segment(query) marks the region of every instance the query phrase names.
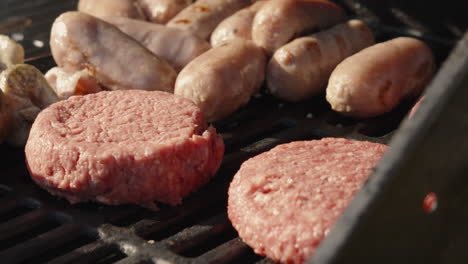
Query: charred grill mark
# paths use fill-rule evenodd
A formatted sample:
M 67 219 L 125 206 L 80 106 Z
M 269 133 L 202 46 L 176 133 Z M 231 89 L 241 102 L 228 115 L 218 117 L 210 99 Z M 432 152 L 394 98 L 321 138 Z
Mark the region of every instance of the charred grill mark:
M 174 23 L 179 24 L 187 24 L 191 23 L 191 21 L 187 19 L 181 19 L 174 21 Z
M 210 8 L 202 6 L 195 6 L 194 9 L 201 12 L 206 12 L 210 11 Z

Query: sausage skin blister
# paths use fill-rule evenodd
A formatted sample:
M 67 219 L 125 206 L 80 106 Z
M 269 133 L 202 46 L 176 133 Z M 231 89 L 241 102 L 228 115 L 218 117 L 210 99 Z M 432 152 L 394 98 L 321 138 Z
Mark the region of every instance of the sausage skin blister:
M 216 27 L 211 36 L 211 45 L 214 47 L 221 45 L 223 42 L 230 41 L 235 38 L 241 38 L 251 40 L 252 36 L 252 26 L 253 20 L 258 11 L 264 4 L 266 0 L 261 0 L 263 1 L 258 1 L 250 6 L 240 10 L 224 20 Z
M 86 68 L 91 72 L 101 85 L 108 89 L 113 90 L 131 89 L 173 91 L 176 75 L 175 70 L 165 61 L 156 56 L 136 41 L 108 23 L 87 14 L 78 12 L 67 12 L 58 17 L 52 26 L 51 39 L 50 43 L 52 54 L 58 66 L 69 72 L 80 71 Z
M 267 86 L 271 93 L 277 97 L 287 101 L 298 101 L 303 100 L 324 91 L 329 77 L 334 68 L 345 58 L 374 43 L 373 33 L 362 21 L 356 20 L 351 20 L 346 23 L 337 25 L 329 29 L 306 37 L 298 38 L 280 48 L 275 52 L 268 65 L 266 74 Z
M 220 22 L 237 11 L 249 5 L 252 2 L 249 0 L 199 0 L 184 9 L 167 23 L 166 25 L 170 27 L 174 27 L 190 31 L 203 39 L 208 39 L 213 31 Z
M 331 27 L 346 20 L 346 15 L 343 9 L 334 3 L 324 0 L 277 0 L 273 1 L 268 1 L 263 5 L 254 18 L 252 29 L 252 40 L 258 45 L 262 47 L 271 55 L 274 51 L 293 39 L 302 35 Z
M 113 17 L 111 18 L 105 18 L 106 21 L 114 25 L 126 34 L 133 38 L 156 55 L 166 61 L 178 72 L 192 60 L 212 47 L 207 41 L 206 41 L 187 31 L 176 28 L 172 28 L 157 24 L 141 21 L 120 17 Z
M 119 17 L 125 17 L 142 20 L 145 20 L 146 18 L 138 2 L 134 0 L 80 0 L 78 4 L 78 11 L 82 12 L 87 13 L 96 17 L 100 18 L 116 16 Z
M 263 82 L 266 63 L 266 57 L 262 49 L 257 46 L 252 42 L 247 40 L 237 39 L 205 52 L 186 66 L 180 73 L 177 79 L 174 93 L 189 99 L 199 106 L 203 111 L 208 122 L 217 121 L 227 116 L 235 111 L 248 102 L 253 94 L 259 91 Z
M 60 100 L 63 100 L 75 95 L 83 95 L 100 92 L 102 89 L 95 78 L 93 77 L 91 72 L 87 69 L 75 72 L 68 72 L 64 69 L 59 67 L 53 67 L 44 75 L 49 84 L 55 92 Z
M 186 7 L 192 4 L 192 0 L 138 0 L 143 11 L 149 21 L 160 24 L 165 24 L 182 10 Z
M 346 59 L 338 65 L 331 75 L 326 92 L 326 98 L 334 110 L 343 114 L 360 118 L 372 117 L 386 113 L 399 104 L 402 99 L 409 97 L 415 97 L 419 95 L 432 78 L 435 68 L 434 59 L 430 48 L 423 42 L 413 38 L 400 37 L 367 48 Z

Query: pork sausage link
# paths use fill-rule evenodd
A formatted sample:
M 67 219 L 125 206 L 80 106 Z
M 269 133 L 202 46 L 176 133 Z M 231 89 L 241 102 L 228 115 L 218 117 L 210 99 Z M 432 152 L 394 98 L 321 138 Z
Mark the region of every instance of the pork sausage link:
M 120 17 L 106 18 L 106 20 L 114 25 L 123 32 L 136 40 L 156 55 L 165 60 L 178 72 L 192 60 L 212 47 L 207 41 L 187 31 L 176 28 L 171 28 L 158 24 L 141 21 Z
M 252 30 L 252 38 L 255 43 L 263 48 L 271 55 L 277 49 L 293 39 L 302 35 L 333 26 L 346 20 L 346 16 L 342 8 L 333 3 L 326 0 L 277 0 L 273 1 L 269 1 L 259 10 L 254 19 Z
M 122 17 L 126 17 L 136 19 L 144 20 L 146 19 L 140 6 L 137 1 L 133 0 L 80 0 L 78 4 L 78 10 L 100 18 L 112 16 Z
M 346 23 L 337 25 L 328 30 L 323 31 L 309 36 L 296 39 L 277 50 L 268 64 L 266 77 L 268 89 L 276 96 L 287 101 L 300 101 L 324 91 L 329 77 L 334 68 L 345 58 L 374 43 L 374 38 L 372 33 L 365 23 L 359 20 L 352 20 Z
M 167 26 L 179 28 L 190 31 L 204 39 L 208 39 L 213 31 L 220 22 L 237 11 L 249 5 L 252 2 L 249 0 L 199 0 L 184 9 L 167 23 Z
M 194 2 L 191 0 L 138 0 L 140 4 L 143 11 L 148 19 L 149 20 L 155 23 L 161 24 L 165 24 L 182 10 Z
M 210 122 L 222 119 L 235 111 L 250 100 L 250 97 L 259 90 L 263 82 L 266 63 L 266 58 L 264 52 L 251 41 L 241 39 L 237 39 L 205 52 L 186 66 L 180 73 L 177 79 L 174 93 L 180 95 L 189 99 L 196 103 L 203 111 L 208 122 Z
M 214 30 L 211 36 L 211 45 L 214 47 L 221 45 L 224 42 L 229 41 L 235 38 L 241 38 L 251 40 L 252 26 L 253 20 L 258 11 L 263 5 L 266 1 L 258 1 L 252 5 L 238 11 L 231 16 L 222 21 Z
M 423 42 L 413 38 L 401 37 L 386 42 L 380 43 L 365 49 L 341 62 L 332 73 L 326 91 L 326 98 L 334 110 L 343 114 L 360 118 L 365 118 L 380 115 L 393 109 L 404 98 L 419 95 L 432 78 L 435 68 L 434 59 L 430 48 Z
M 78 12 L 67 12 L 58 17 L 52 26 L 51 39 L 51 50 L 54 58 L 58 65 L 69 72 L 80 71 L 86 68 L 91 72 L 101 85 L 108 89 L 113 90 L 131 89 L 173 91 L 176 75 L 175 70 L 165 61 L 160 59 L 136 41 L 123 33 L 118 29 L 110 24 L 87 14 Z

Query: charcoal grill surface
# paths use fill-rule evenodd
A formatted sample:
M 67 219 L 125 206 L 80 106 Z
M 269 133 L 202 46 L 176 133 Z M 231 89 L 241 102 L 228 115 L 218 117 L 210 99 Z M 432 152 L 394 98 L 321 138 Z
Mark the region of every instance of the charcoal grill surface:
M 227 188 L 232 177 L 244 160 L 279 144 L 297 140 L 307 140 L 328 137 L 341 137 L 387 144 L 414 101 L 406 101 L 396 110 L 384 116 L 360 121 L 340 116 L 332 112 L 326 102 L 323 95 L 301 103 L 285 103 L 272 97 L 264 91 L 254 97 L 247 106 L 225 120 L 214 124 L 225 139 L 226 154 L 220 170 L 212 182 L 185 200 L 181 206 L 171 207 L 160 205 L 161 211 L 153 212 L 134 206 L 107 206 L 91 203 L 72 205 L 49 194 L 36 186 L 30 178 L 25 165 L 23 149 L 0 145 L 0 259 L 2 263 L 135 263 L 271 263 L 271 261 L 256 254 L 238 238 L 226 215 Z M 36 0 L 32 1 L 7 0 L 0 3 L 0 33 L 5 33 L 18 40 L 26 49 L 27 61 L 44 72 L 56 64 L 51 57 L 48 42 L 51 23 L 63 11 L 75 9 L 77 1 Z M 402 7 L 393 3 L 394 11 L 371 5 L 364 5 L 358 1 L 344 0 L 339 2 L 351 15 L 366 20 L 374 30 L 379 42 L 398 36 L 413 36 L 425 40 L 435 52 L 439 64 L 443 61 L 463 31 L 456 22 L 426 25 L 424 19 L 407 15 Z

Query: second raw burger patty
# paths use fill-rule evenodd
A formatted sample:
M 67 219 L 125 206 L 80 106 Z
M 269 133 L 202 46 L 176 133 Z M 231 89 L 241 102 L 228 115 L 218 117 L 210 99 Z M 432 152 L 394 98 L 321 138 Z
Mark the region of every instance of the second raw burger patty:
M 326 138 L 321 140 L 301 141 L 280 145 L 269 151 L 261 154 L 244 162 L 235 176 L 229 188 L 228 207 L 228 216 L 241 238 L 259 254 L 265 255 L 275 261 L 286 263 L 302 263 L 312 255 L 319 244 L 351 201 L 387 148 L 385 145 L 368 142 L 362 142 L 336 138 Z
M 219 167 L 224 153 L 224 143 L 213 127 L 208 127 L 201 110 L 188 100 L 165 92 L 153 91 L 128 90 L 122 91 L 102 92 L 85 96 L 77 96 L 55 104 L 40 113 L 34 123 L 25 150 L 28 167 L 33 180 L 53 194 L 64 197 L 72 203 L 93 200 L 108 204 L 134 203 L 154 209 L 154 200 L 173 205 L 179 204 L 183 198 L 209 181 Z

